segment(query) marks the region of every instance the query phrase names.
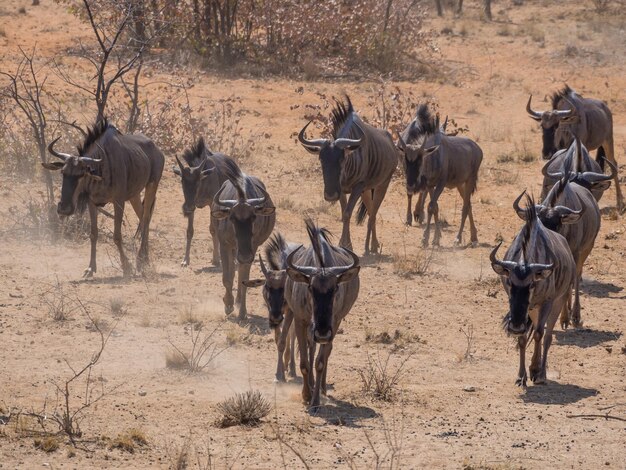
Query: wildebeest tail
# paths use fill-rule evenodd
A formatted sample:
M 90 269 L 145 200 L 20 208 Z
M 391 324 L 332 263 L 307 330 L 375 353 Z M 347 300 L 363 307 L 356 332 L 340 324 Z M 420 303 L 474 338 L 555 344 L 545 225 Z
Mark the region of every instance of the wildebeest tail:
M 362 197 L 356 215 L 356 221 L 357 225 L 362 225 L 364 221 L 367 214 L 367 209 L 362 199 Z M 372 198 L 373 196 L 373 189 L 372 192 Z
M 286 240 L 279 232 L 273 234 L 265 247 L 265 256 L 266 260 L 269 265 L 271 270 L 280 270 L 285 269 L 286 265 L 287 251 L 288 246 Z
M 321 267 L 325 267 L 325 262 L 323 258 L 323 251 L 321 245 L 322 239 L 330 244 L 329 238 L 331 235 L 327 229 L 319 227 L 315 223 L 310 217 L 305 217 L 305 223 L 308 235 L 315 254 L 319 262 Z
M 605 170 L 605 163 L 606 153 L 603 147 L 604 146 L 600 146 L 597 151 L 596 157 L 596 161 L 600 166 L 603 173 Z

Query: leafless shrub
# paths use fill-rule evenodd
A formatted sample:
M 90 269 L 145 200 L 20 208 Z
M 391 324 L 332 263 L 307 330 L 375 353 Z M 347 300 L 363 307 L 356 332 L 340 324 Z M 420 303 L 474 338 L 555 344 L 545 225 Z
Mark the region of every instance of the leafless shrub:
M 393 256 L 393 272 L 398 275 L 405 278 L 410 278 L 413 276 L 423 276 L 429 273 L 429 272 L 434 255 L 434 250 L 420 250 L 416 254 L 412 255 L 406 254 Z
M 127 310 L 124 299 L 120 297 L 116 297 L 110 299 L 109 303 L 111 312 L 115 316 L 122 316 L 126 314 Z
M 609 6 L 611 2 L 611 0 L 591 0 L 591 2 L 597 13 L 603 13 L 607 11 Z
M 217 407 L 222 415 L 219 422 L 219 426 L 226 427 L 240 425 L 244 425 L 253 426 L 259 423 L 261 419 L 267 416 L 271 410 L 271 405 L 267 399 L 257 390 L 250 390 L 243 393 L 239 393 L 219 403 Z
M 460 330 L 463 334 L 466 340 L 466 348 L 462 355 L 459 355 L 458 358 L 459 362 L 465 361 L 469 361 L 473 360 L 474 355 L 475 351 L 474 342 L 474 331 L 473 324 L 469 324 L 466 328 L 460 328 Z
M 202 334 L 202 330 L 196 328 L 191 323 L 188 333 L 190 337 L 191 347 L 188 352 L 183 351 L 180 347 L 176 346 L 172 341 L 168 339 L 172 349 L 166 355 L 166 367 L 179 370 L 184 370 L 190 373 L 198 373 L 206 369 L 228 346 L 226 346 L 220 349 L 214 339 L 217 332 L 221 330 L 220 325 L 207 334 Z
M 368 352 L 367 357 L 367 362 L 366 366 L 358 371 L 362 384 L 362 392 L 375 399 L 389 402 L 393 401 L 397 393 L 396 389 L 405 371 L 405 366 L 412 354 L 405 356 L 395 368 L 390 366 L 390 362 L 394 352 L 389 352 L 386 358 L 382 359 L 379 352 L 374 360 Z
M 46 307 L 51 318 L 55 321 L 66 321 L 77 311 L 81 309 L 81 305 L 77 298 L 76 298 L 64 291 L 63 285 L 59 282 L 58 277 L 55 283 L 41 293 L 40 297 L 42 304 Z

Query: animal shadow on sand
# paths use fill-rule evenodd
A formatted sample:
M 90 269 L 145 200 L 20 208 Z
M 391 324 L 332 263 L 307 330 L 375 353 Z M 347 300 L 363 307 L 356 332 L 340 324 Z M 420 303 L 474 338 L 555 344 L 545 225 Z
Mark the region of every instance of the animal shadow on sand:
M 369 254 L 360 256 L 359 259 L 361 266 L 369 267 L 378 265 L 382 263 L 389 263 L 393 261 L 393 256 L 386 254 L 371 253 Z
M 626 295 L 611 297 L 610 294 L 615 294 L 619 293 L 623 291 L 623 287 L 610 283 L 606 283 L 599 281 L 591 279 L 583 279 L 583 281 L 581 284 L 581 291 L 586 294 L 598 298 L 625 299 Z
M 261 336 L 268 335 L 271 331 L 267 317 L 253 314 L 249 312 L 244 320 L 239 320 L 237 313 L 237 308 L 235 311 L 227 317 L 227 320 L 247 329 L 250 334 Z
M 81 284 L 111 285 L 129 284 L 135 281 L 149 282 L 158 282 L 164 280 L 173 279 L 177 277 L 176 275 L 169 273 L 159 273 L 151 271 L 144 275 L 136 273 L 129 276 L 117 275 L 106 277 L 100 277 L 96 276 L 91 278 L 83 278 L 71 281 L 69 282 L 76 285 Z
M 212 273 L 221 273 L 223 269 L 219 266 L 215 266 L 211 265 L 212 266 L 201 267 L 203 268 L 194 269 L 194 274 L 199 275 L 197 274 Z
M 328 395 L 325 399 L 322 397 L 323 404 L 315 410 L 310 409 L 308 413 L 312 416 L 324 419 L 329 424 L 334 425 L 338 425 L 355 428 L 361 427 L 359 423 L 362 420 L 374 418 L 379 415 L 373 409 L 363 406 L 358 406 L 348 402 L 336 399 Z
M 597 389 L 581 387 L 573 384 L 561 384 L 557 382 L 548 381 L 546 384 L 529 387 L 524 394 L 521 395 L 522 400 L 527 403 L 531 403 L 549 405 L 562 405 L 575 403 L 590 397 L 596 396 L 599 393 Z
M 554 334 L 559 345 L 577 346 L 583 348 L 587 348 L 597 346 L 609 341 L 617 341 L 623 333 L 618 332 L 599 330 L 595 330 L 583 328 L 566 331 L 555 331 Z

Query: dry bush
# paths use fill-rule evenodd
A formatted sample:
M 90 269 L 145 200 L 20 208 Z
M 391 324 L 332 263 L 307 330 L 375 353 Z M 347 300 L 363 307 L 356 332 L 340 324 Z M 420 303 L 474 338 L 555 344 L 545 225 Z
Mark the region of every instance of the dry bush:
M 125 299 L 118 297 L 110 299 L 109 304 L 111 312 L 114 316 L 124 316 L 127 312 L 126 304 L 125 303 Z
M 186 306 L 183 311 L 179 314 L 178 321 L 179 324 L 196 329 L 194 330 L 199 331 L 203 328 L 204 324 L 203 320 L 197 315 L 193 312 L 193 308 L 190 306 Z
M 131 453 L 135 452 L 136 447 L 148 446 L 148 441 L 144 432 L 136 428 L 132 428 L 122 433 L 118 434 L 118 436 L 112 440 L 109 446 L 109 449 L 119 449 L 126 452 Z
M 198 373 L 203 371 L 224 351 L 229 347 L 228 345 L 220 349 L 215 341 L 215 336 L 217 332 L 221 330 L 221 324 L 207 334 L 202 334 L 202 329 L 197 329 L 191 323 L 188 333 L 190 337 L 191 346 L 188 351 L 184 351 L 168 339 L 172 349 L 166 353 L 166 367 L 178 370 L 184 370 L 190 373 Z
M 56 282 L 47 289 L 41 292 L 40 297 L 41 303 L 47 308 L 49 316 L 55 321 L 65 321 L 71 318 L 74 313 L 81 309 L 81 305 L 77 298 L 65 292 L 63 286 L 57 278 Z
M 607 11 L 610 3 L 611 3 L 611 0 L 590 0 L 597 13 L 603 13 Z
M 394 352 L 389 352 L 386 358 L 383 361 L 379 352 L 374 360 L 368 352 L 366 366 L 358 371 L 362 384 L 362 392 L 374 399 L 390 402 L 394 400 L 397 394 L 397 386 L 402 377 L 405 372 L 405 366 L 412 354 L 405 356 L 395 368 L 390 366 L 390 362 Z
M 270 402 L 257 390 L 250 390 L 243 393 L 239 393 L 219 403 L 217 407 L 222 416 L 219 421 L 220 427 L 226 427 L 238 425 L 244 425 L 253 426 L 258 424 L 262 418 L 266 417 L 270 412 L 272 408 Z
M 429 273 L 434 255 L 434 248 L 428 251 L 420 249 L 415 255 L 409 255 L 405 253 L 402 255 L 393 255 L 393 272 L 398 275 L 405 278 L 410 278 L 413 276 L 423 276 Z
M 474 331 L 473 324 L 471 324 L 465 328 L 461 328 L 459 329 L 463 334 L 465 338 L 466 349 L 463 353 L 457 356 L 457 360 L 460 362 L 465 361 L 472 361 L 474 357 L 475 350 L 474 341 Z

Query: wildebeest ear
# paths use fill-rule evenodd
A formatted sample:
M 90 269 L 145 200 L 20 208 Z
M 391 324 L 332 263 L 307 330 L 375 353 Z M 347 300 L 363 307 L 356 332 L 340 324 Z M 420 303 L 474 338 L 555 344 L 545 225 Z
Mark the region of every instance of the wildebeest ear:
M 287 266 L 286 271 L 291 280 L 295 282 L 299 282 L 303 283 L 310 284 L 310 278 L 301 272 L 297 270 Z
M 64 164 L 64 162 L 43 162 L 41 163 L 43 167 L 49 170 L 59 170 L 63 168 Z
M 360 270 L 360 266 L 356 266 L 352 268 L 343 273 L 339 276 L 337 281 L 339 284 L 351 281 L 352 280 L 357 276 Z
M 243 285 L 250 288 L 254 288 L 262 286 L 266 283 L 264 279 L 253 279 L 255 280 L 250 280 L 242 281 Z
M 509 276 L 510 273 L 509 272 L 505 267 L 499 264 L 493 263 L 491 264 L 492 268 L 496 274 L 504 276 Z
M 582 215 L 582 211 L 573 211 L 566 207 L 561 206 L 557 206 L 555 209 L 557 210 L 561 220 L 561 223 L 566 224 L 571 224 L 575 223 L 579 221 Z
M 172 165 L 172 170 L 176 175 L 181 176 L 182 176 L 182 174 L 180 168 L 174 165 L 173 167 Z
M 96 181 L 102 181 L 103 178 L 101 176 L 91 173 L 87 173 L 87 176 L 91 178 Z
M 271 215 L 275 213 L 275 207 L 271 206 L 261 206 L 263 207 L 259 207 L 255 208 L 255 214 L 264 216 L 268 216 Z
M 553 268 L 548 268 L 540 270 L 534 273 L 534 280 L 537 281 L 543 280 L 547 278 L 552 274 Z
M 611 182 L 612 181 L 601 181 L 597 182 L 591 183 L 591 188 L 592 190 L 601 191 L 605 191 L 610 188 Z
M 215 168 L 216 167 L 211 167 L 213 168 L 210 168 L 202 170 L 200 178 L 203 179 L 207 177 L 212 173 L 214 172 Z
M 212 210 L 211 212 L 211 216 L 219 220 L 220 220 L 224 219 L 228 217 L 230 212 L 231 211 L 223 209 L 219 209 L 217 210 Z

